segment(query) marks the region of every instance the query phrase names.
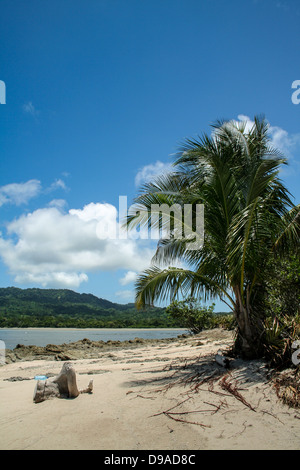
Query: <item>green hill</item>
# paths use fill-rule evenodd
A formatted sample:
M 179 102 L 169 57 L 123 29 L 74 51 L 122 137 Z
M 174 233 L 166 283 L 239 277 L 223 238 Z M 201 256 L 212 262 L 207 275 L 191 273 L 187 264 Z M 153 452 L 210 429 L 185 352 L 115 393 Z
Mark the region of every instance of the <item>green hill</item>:
M 99 298 L 91 294 L 80 294 L 68 289 L 41 289 L 37 288 L 23 289 L 12 287 L 0 288 L 0 327 L 70 327 L 74 328 L 119 327 L 170 327 L 179 326 L 173 320 L 169 319 L 164 308 L 151 308 L 138 312 L 133 304 L 120 304 L 111 302 L 105 299 Z
M 0 303 L 4 302 L 10 305 L 16 301 L 24 303 L 29 302 L 35 302 L 44 305 L 63 306 L 72 304 L 81 305 L 88 305 L 95 308 L 123 310 L 134 307 L 134 304 L 127 304 L 125 305 L 111 302 L 105 299 L 99 298 L 91 294 L 82 294 L 66 289 L 44 289 L 34 288 L 24 289 L 13 287 L 6 288 L 0 288 Z

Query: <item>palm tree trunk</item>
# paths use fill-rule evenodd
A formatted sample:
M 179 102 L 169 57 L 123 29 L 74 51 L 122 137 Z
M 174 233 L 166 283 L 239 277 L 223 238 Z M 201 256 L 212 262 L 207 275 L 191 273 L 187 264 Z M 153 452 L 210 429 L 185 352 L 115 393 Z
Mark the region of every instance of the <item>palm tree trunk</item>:
M 260 337 L 259 326 L 252 317 L 251 312 L 250 305 L 244 305 L 239 287 L 234 288 L 235 299 L 236 299 L 234 311 L 238 327 L 238 334 L 236 342 L 236 347 L 237 351 L 241 353 L 243 357 L 250 359 L 252 358 L 259 357 L 260 353 Z

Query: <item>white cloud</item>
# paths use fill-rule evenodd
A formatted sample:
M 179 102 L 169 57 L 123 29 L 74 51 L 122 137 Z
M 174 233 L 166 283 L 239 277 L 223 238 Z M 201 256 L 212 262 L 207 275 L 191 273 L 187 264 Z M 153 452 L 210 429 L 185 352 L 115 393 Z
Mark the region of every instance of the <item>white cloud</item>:
M 84 221 L 95 220 L 101 222 L 103 219 L 113 221 L 117 220 L 117 209 L 113 205 L 106 203 L 90 203 L 82 209 L 71 209 L 70 214 L 75 215 L 80 219 Z
M 121 290 L 116 292 L 115 295 L 124 301 L 130 302 L 134 302 L 134 299 L 135 295 L 133 291 L 129 290 Z
M 136 281 L 137 277 L 137 273 L 133 271 L 128 271 L 119 281 L 121 285 L 126 285 Z
M 50 201 L 48 205 L 50 206 L 48 207 L 55 207 L 59 209 L 64 209 L 68 204 L 66 200 L 62 199 L 54 199 Z
M 80 283 L 88 280 L 88 272 L 107 271 L 122 269 L 137 272 L 142 270 L 149 266 L 154 251 L 140 240 L 114 238 L 109 236 L 109 228 L 117 213 L 116 208 L 110 204 L 90 203 L 82 209 L 73 209 L 64 214 L 55 207 L 43 208 L 22 216 L 7 224 L 7 237 L 0 237 L 0 256 L 14 278 L 16 282 L 24 284 L 29 283 L 40 284 L 44 286 L 57 286 L 78 287 Z M 106 237 L 100 238 L 102 227 L 106 228 Z
M 66 185 L 62 179 L 56 179 L 47 189 L 43 189 L 40 181 L 36 179 L 31 179 L 26 182 L 18 183 L 11 183 L 0 187 L 0 207 L 5 204 L 19 205 L 26 204 L 32 199 L 42 194 L 47 194 L 59 189 L 67 190 L 68 189 Z
M 34 105 L 33 105 L 31 101 L 29 101 L 23 105 L 23 111 L 27 114 L 29 114 L 33 116 L 38 116 L 40 112 L 40 111 L 36 109 Z
M 46 192 L 51 192 L 56 190 L 59 189 L 67 190 L 68 189 L 65 183 L 62 179 L 57 179 L 49 186 L 51 187 L 47 188 Z
M 272 143 L 274 147 L 279 149 L 286 157 L 290 158 L 294 158 L 294 154 L 297 147 L 300 146 L 300 133 L 296 134 L 290 134 L 283 129 L 277 126 L 270 126 L 269 132 L 271 137 Z
M 39 284 L 45 287 L 49 286 L 54 287 L 75 288 L 79 287 L 82 282 L 88 282 L 88 276 L 84 273 L 55 272 L 45 273 L 27 273 L 16 274 L 15 279 L 16 283 L 23 284 Z
M 12 204 L 19 205 L 28 203 L 30 199 L 37 196 L 41 191 L 41 185 L 40 181 L 36 180 L 35 178 L 24 183 L 13 183 L 5 185 L 0 188 L 0 207 L 4 204 Z
M 172 170 L 172 164 L 170 163 L 164 163 L 158 160 L 155 164 L 151 164 L 147 165 L 140 169 L 136 175 L 135 180 L 135 184 L 136 186 L 140 186 L 141 184 L 149 182 L 153 180 L 154 178 L 163 174 L 170 173 Z

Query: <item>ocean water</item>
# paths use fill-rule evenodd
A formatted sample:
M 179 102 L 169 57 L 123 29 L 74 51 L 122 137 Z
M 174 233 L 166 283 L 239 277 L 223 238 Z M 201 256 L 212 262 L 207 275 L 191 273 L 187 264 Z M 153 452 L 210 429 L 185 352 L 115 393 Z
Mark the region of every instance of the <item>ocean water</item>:
M 107 341 L 109 340 L 118 341 L 132 340 L 137 337 L 144 339 L 156 339 L 173 338 L 188 332 L 184 329 L 159 328 L 139 329 L 128 328 L 118 329 L 82 329 L 60 328 L 28 328 L 24 329 L 18 328 L 0 328 L 0 338 L 5 344 L 5 348 L 10 349 L 15 348 L 17 344 L 43 346 L 50 344 L 54 344 L 59 345 L 65 343 L 69 343 L 87 338 L 94 341 Z

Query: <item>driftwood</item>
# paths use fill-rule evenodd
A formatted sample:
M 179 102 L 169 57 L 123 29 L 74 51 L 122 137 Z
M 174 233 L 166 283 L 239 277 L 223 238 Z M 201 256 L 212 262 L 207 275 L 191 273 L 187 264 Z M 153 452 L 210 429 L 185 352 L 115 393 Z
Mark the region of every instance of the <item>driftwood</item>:
M 66 398 L 76 398 L 81 393 L 92 393 L 93 387 L 93 381 L 91 380 L 87 388 L 81 391 L 78 390 L 76 379 L 76 374 L 71 362 L 65 362 L 62 368 L 60 374 L 53 378 L 45 380 L 46 381 L 38 380 L 34 392 L 33 402 L 38 403 L 44 401 L 49 398 L 53 397 Z

